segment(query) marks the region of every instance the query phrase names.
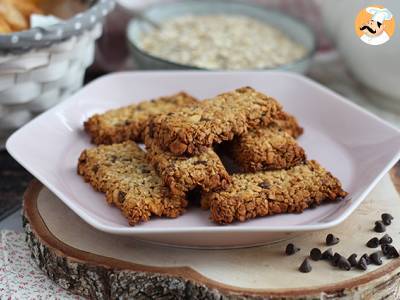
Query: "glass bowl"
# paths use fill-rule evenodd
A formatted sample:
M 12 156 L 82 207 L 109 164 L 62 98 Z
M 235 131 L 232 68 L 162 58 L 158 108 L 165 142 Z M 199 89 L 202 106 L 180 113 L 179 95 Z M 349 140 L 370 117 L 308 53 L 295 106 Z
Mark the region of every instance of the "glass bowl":
M 142 12 L 143 18 L 138 18 L 131 21 L 128 26 L 127 36 L 134 61 L 139 69 L 150 69 L 154 70 L 171 69 L 177 70 L 188 69 L 206 70 L 195 66 L 182 64 L 167 60 L 153 55 L 142 50 L 140 46 L 140 39 L 143 34 L 155 28 L 146 20 L 150 20 L 159 24 L 169 19 L 185 15 L 203 15 L 220 14 L 241 15 L 253 18 L 266 23 L 280 30 L 293 40 L 301 45 L 306 49 L 306 53 L 304 57 L 296 61 L 283 65 L 267 69 L 280 70 L 286 70 L 301 73 L 305 73 L 309 66 L 312 57 L 315 51 L 315 36 L 312 30 L 304 23 L 294 18 L 275 10 L 270 10 L 264 7 L 240 2 L 214 1 L 207 0 L 205 1 L 185 1 L 154 5 Z

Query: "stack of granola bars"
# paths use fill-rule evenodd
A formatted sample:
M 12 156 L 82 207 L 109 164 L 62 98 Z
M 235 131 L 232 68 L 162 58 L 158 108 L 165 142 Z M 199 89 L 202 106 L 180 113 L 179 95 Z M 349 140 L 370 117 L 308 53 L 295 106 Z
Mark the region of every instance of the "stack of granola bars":
M 131 225 L 148 220 L 151 215 L 170 217 L 176 217 L 183 213 L 194 189 L 200 193 L 202 208 L 210 210 L 212 220 L 220 225 L 280 213 L 300 212 L 309 207 L 313 207 L 324 201 L 333 201 L 344 198 L 347 193 L 343 190 L 339 181 L 315 161 L 306 159 L 305 152 L 295 139 L 304 132 L 294 117 L 284 112 L 279 102 L 249 87 L 244 87 L 200 102 L 185 93 L 181 93 L 109 111 L 99 115 L 94 115 L 85 122 L 85 129 L 97 147 L 83 151 L 79 159 L 78 173 L 97 190 L 105 193 L 108 202 L 120 208 Z M 227 157 L 234 165 L 223 163 L 221 157 Z M 145 153 L 136 143 L 143 143 L 147 146 Z

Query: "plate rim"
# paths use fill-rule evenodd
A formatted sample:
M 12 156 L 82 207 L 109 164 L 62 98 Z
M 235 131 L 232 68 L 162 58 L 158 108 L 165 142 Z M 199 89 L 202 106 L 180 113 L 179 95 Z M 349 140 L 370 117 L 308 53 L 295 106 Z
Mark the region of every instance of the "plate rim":
M 345 105 L 350 106 L 358 112 L 373 118 L 377 122 L 382 124 L 389 129 L 397 133 L 397 137 L 400 142 L 400 130 L 391 124 L 332 90 L 307 77 L 294 73 L 282 71 L 217 71 L 213 72 L 201 71 L 171 71 L 163 70 L 161 71 L 127 71 L 111 73 L 100 77 L 94 80 L 82 88 L 76 93 L 66 99 L 61 103 L 48 110 L 32 120 L 12 134 L 8 139 L 6 143 L 6 148 L 12 157 L 48 188 L 52 192 L 82 219 L 96 229 L 113 234 L 130 235 L 143 235 L 181 233 L 210 233 L 243 232 L 256 233 L 265 232 L 302 232 L 324 230 L 338 225 L 348 218 L 362 202 L 383 177 L 395 164 L 400 158 L 400 149 L 378 174 L 368 186 L 349 206 L 342 214 L 333 220 L 324 223 L 291 225 L 286 226 L 282 225 L 271 227 L 260 226 L 252 227 L 228 226 L 186 227 L 160 228 L 147 228 L 134 226 L 116 227 L 104 224 L 94 219 L 88 214 L 77 207 L 73 201 L 66 199 L 62 192 L 47 180 L 46 176 L 42 176 L 32 168 L 25 161 L 13 147 L 13 143 L 24 131 L 26 127 L 34 126 L 37 121 L 48 116 L 73 102 L 80 93 L 94 85 L 113 77 L 136 75 L 143 75 L 147 76 L 161 74 L 169 76 L 175 74 L 201 74 L 206 76 L 238 74 L 255 74 L 266 73 L 289 77 L 302 81 L 333 96 L 339 101 Z

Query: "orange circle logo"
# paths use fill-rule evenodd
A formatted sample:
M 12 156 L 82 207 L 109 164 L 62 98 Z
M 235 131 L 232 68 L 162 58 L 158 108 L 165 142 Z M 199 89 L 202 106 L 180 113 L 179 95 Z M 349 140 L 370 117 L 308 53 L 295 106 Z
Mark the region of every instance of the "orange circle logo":
M 380 45 L 385 43 L 390 40 L 395 30 L 395 19 L 393 15 L 390 10 L 381 5 L 372 5 L 374 6 L 369 6 L 361 10 L 357 16 L 355 22 L 355 31 L 360 40 L 367 44 L 372 45 Z

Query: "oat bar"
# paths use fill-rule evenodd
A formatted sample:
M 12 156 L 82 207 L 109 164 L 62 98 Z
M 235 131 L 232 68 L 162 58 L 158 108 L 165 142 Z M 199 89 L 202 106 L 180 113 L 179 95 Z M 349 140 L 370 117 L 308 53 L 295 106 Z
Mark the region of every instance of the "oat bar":
M 184 195 L 188 192 L 196 188 L 200 187 L 202 191 L 212 191 L 226 188 L 230 182 L 230 177 L 217 154 L 210 148 L 198 155 L 190 157 L 184 156 L 176 156 L 169 152 L 162 150 L 150 137 L 146 137 L 145 140 L 147 152 L 147 156 L 149 161 L 157 171 L 159 175 L 163 180 L 165 185 L 169 187 L 172 194 L 180 195 Z
M 239 135 L 244 133 L 249 129 L 270 123 L 274 119 L 279 119 L 282 113 L 280 104 L 274 99 L 256 91 L 249 87 L 245 87 L 219 95 L 214 98 L 202 101 L 200 105 L 184 108 L 176 112 L 157 116 L 150 122 L 149 127 L 150 136 L 155 139 L 162 148 L 171 152 L 177 155 L 187 154 L 192 155 L 198 154 L 210 147 L 215 143 L 220 143 L 223 141 L 232 140 L 235 135 Z
M 294 138 L 298 138 L 299 136 L 303 134 L 304 130 L 299 124 L 297 120 L 294 116 L 289 114 L 285 112 L 284 111 L 280 120 L 275 120 L 274 123 L 276 123 L 279 127 L 283 129 L 290 135 Z
M 271 124 L 263 128 L 251 130 L 244 134 L 234 139 L 230 144 L 230 151 L 233 159 L 240 167 L 245 172 L 254 172 L 264 170 L 273 170 L 286 169 L 295 166 L 304 162 L 306 158 L 305 152 L 293 137 L 275 123 L 271 123 Z
M 242 222 L 253 218 L 270 215 L 285 213 L 301 212 L 308 207 L 320 204 L 323 201 L 332 201 L 344 197 L 348 194 L 342 189 L 341 184 L 338 179 L 333 176 L 315 161 L 310 161 L 305 164 L 294 167 L 288 170 L 271 171 L 267 171 L 255 173 L 237 174 L 232 175 L 232 183 L 227 190 L 215 192 L 207 193 L 202 196 L 202 204 L 203 208 L 210 208 L 212 220 L 219 224 L 226 224 L 231 223 L 237 220 Z
M 193 105 L 198 102 L 195 98 L 183 92 L 171 96 L 158 98 L 150 101 L 146 101 L 139 103 L 116 109 L 110 110 L 102 114 L 96 114 L 88 119 L 84 124 L 85 131 L 91 136 L 92 142 L 96 144 L 108 144 L 119 143 L 128 140 L 132 140 L 138 142 L 143 142 L 143 133 L 148 123 L 150 117 L 160 113 L 166 113 L 174 111 L 184 106 Z
M 107 202 L 114 205 L 119 208 L 128 220 L 130 225 L 134 225 L 140 222 L 149 220 L 151 215 L 162 216 L 174 218 L 182 214 L 187 203 L 184 197 L 176 196 L 171 196 L 168 189 L 163 184 L 161 179 L 147 162 L 144 152 L 133 141 L 128 141 L 120 144 L 106 145 L 99 146 L 91 149 L 84 150 L 80 156 L 78 166 L 78 173 L 98 191 L 105 193 Z

